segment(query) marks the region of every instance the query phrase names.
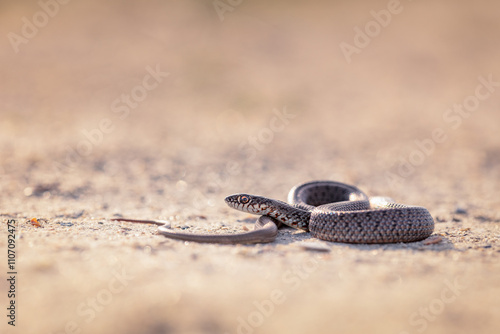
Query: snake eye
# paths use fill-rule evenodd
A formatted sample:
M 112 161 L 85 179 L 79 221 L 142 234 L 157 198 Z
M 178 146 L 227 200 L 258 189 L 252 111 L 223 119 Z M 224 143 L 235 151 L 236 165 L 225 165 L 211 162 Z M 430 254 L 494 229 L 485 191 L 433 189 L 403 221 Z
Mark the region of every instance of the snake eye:
M 238 197 L 238 201 L 242 204 L 247 204 L 250 200 L 249 196 L 243 195 Z

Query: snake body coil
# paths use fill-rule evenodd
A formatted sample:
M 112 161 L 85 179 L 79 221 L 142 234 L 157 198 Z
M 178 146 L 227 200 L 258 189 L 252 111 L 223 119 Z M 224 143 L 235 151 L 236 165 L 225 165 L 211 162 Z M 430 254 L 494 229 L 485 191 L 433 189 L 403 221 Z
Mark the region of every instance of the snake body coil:
M 350 243 L 385 243 L 412 242 L 422 240 L 430 236 L 434 229 L 434 221 L 428 210 L 422 207 L 399 204 L 386 197 L 369 197 L 357 188 L 353 186 L 333 181 L 314 181 L 295 186 L 288 195 L 288 203 L 259 196 L 244 194 L 237 194 L 229 196 L 224 200 L 231 207 L 241 211 L 261 215 L 256 224 L 254 231 L 237 234 L 215 235 L 204 235 L 173 232 L 164 226 L 159 226 L 159 233 L 171 238 L 190 241 L 234 244 L 241 243 L 253 243 L 270 242 L 275 239 L 278 227 L 283 224 L 306 231 L 310 231 L 314 237 L 328 241 Z M 124 219 L 114 219 L 116 220 L 138 222 L 155 222 Z

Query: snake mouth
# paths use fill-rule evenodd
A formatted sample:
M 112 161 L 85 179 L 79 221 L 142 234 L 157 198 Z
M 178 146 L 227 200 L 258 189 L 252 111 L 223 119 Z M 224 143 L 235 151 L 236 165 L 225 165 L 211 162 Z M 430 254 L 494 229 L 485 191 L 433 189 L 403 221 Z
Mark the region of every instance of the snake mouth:
M 237 201 L 236 195 L 229 195 L 231 196 L 227 196 L 225 199 L 226 204 L 228 204 L 230 206 Z

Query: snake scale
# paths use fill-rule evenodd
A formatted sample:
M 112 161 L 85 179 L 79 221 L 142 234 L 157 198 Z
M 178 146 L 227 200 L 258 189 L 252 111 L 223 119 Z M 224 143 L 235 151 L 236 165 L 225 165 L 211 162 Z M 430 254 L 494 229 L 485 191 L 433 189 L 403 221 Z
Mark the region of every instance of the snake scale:
M 332 242 L 355 243 L 365 244 L 411 242 L 422 240 L 430 236 L 434 229 L 434 221 L 428 210 L 422 207 L 399 204 L 386 197 L 369 197 L 356 187 L 339 182 L 329 181 L 313 181 L 298 185 L 292 188 L 288 196 L 288 203 L 259 196 L 244 194 L 237 194 L 229 196 L 224 200 L 231 208 L 262 216 L 257 220 L 254 231 L 236 234 L 222 234 L 210 235 L 186 233 L 177 233 L 166 227 L 167 222 L 156 220 L 138 220 L 122 218 L 116 218 L 111 220 L 138 223 L 150 223 L 159 225 L 158 232 L 170 238 L 188 241 L 230 244 L 271 242 L 275 240 L 279 227 L 283 224 L 309 232 L 316 238 Z

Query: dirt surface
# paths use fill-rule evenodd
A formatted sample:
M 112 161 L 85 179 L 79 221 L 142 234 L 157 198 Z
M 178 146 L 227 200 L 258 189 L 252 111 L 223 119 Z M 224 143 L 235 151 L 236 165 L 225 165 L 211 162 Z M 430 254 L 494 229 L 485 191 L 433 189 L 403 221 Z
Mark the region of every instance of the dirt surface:
M 1 3 L 0 162 L 0 271 L 1 333 L 433 333 L 497 333 L 500 326 L 500 135 L 500 73 L 499 52 L 500 12 L 498 2 L 414 1 L 299 2 L 236 1 L 120 2 L 42 0 Z M 284 200 L 294 184 L 317 179 L 335 180 L 355 185 L 369 194 L 391 196 L 399 202 L 427 207 L 437 222 L 432 242 L 384 245 L 354 245 L 324 242 L 289 228 L 281 230 L 275 243 L 246 246 L 186 243 L 157 236 L 155 226 L 111 222 L 108 217 L 167 219 L 173 229 L 202 233 L 231 233 L 252 229 L 255 217 L 228 208 L 222 200 L 228 193 L 245 192 Z M 15 234 L 15 263 L 8 269 L 9 234 Z M 15 301 L 15 327 L 8 324 L 9 304 Z M 7 229 L 10 219 L 16 220 L 15 231 Z M 15 276 L 14 288 L 6 279 Z

